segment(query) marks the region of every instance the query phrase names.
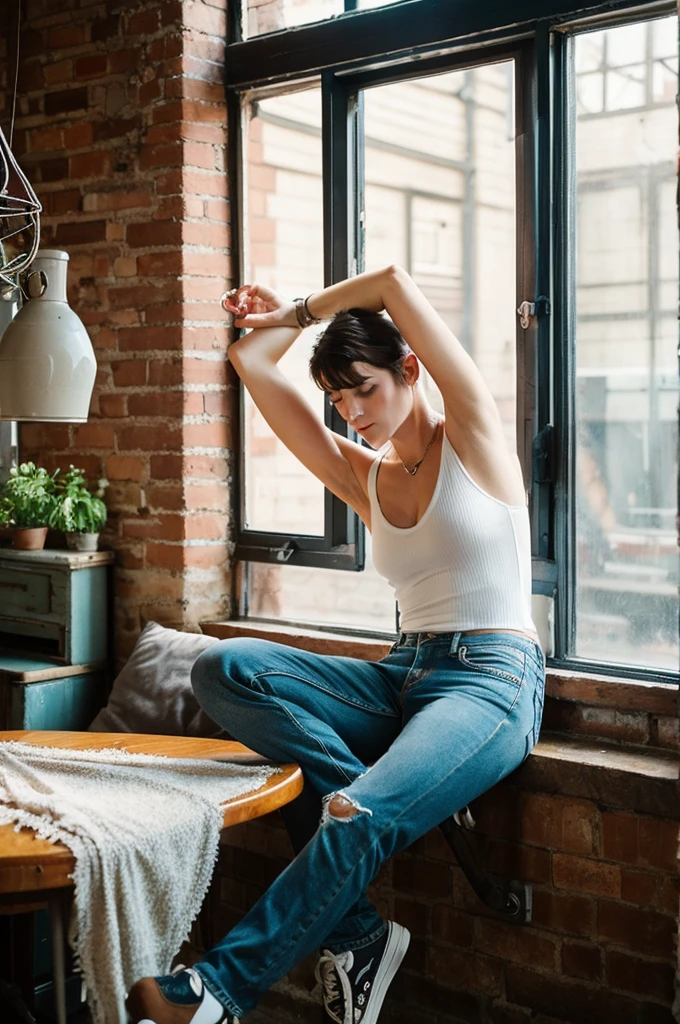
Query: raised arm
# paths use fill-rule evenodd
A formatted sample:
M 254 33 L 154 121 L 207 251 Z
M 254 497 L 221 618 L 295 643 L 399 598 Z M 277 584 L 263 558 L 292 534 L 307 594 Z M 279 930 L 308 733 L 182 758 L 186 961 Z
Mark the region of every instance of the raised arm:
M 524 501 L 524 487 L 518 462 L 509 451 L 496 402 L 475 363 L 408 274 L 399 266 L 391 266 L 379 271 L 362 274 L 313 293 L 308 298 L 307 307 L 314 316 L 322 319 L 329 318 L 342 309 L 357 307 L 378 311 L 386 310 L 411 348 L 431 375 L 443 397 L 448 437 L 474 479 L 496 497 L 515 505 Z M 290 323 L 295 323 L 295 308 L 293 302 L 270 314 L 270 323 L 281 317 Z M 248 315 L 236 321 L 237 326 L 256 327 L 267 322 L 267 316 Z
M 256 405 L 275 434 L 290 451 L 331 491 L 354 508 L 367 522 L 370 517 L 365 493 L 356 476 L 365 477 L 367 470 L 363 463 L 371 460 L 370 453 L 328 429 L 299 392 L 280 370 L 278 362 L 300 335 L 300 328 L 284 325 L 252 330 L 229 347 L 229 360 L 247 388 Z M 252 308 L 259 311 L 251 316 L 264 316 L 268 305 L 290 306 L 295 321 L 294 304 L 285 303 L 267 289 L 252 286 L 247 302 L 232 309 Z M 286 310 L 282 310 L 279 319 L 285 319 Z M 237 317 L 237 324 L 245 322 Z M 272 297 L 263 300 L 262 295 Z

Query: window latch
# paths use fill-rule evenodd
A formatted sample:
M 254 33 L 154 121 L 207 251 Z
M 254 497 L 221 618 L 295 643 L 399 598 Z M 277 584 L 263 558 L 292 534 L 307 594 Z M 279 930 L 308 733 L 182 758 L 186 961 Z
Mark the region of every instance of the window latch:
M 527 330 L 533 317 L 543 315 L 549 315 L 550 311 L 550 304 L 548 299 L 544 296 L 540 296 L 534 301 L 524 300 L 517 309 L 522 329 Z

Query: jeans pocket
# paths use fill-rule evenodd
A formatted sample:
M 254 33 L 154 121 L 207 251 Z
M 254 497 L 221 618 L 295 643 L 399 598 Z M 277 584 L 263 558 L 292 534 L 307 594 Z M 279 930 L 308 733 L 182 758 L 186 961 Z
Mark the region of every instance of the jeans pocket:
M 488 644 L 475 646 L 460 645 L 458 649 L 458 656 L 460 663 L 469 668 L 500 679 L 514 683 L 518 688 L 522 683 L 524 678 L 526 666 L 526 657 L 524 651 L 516 647 Z

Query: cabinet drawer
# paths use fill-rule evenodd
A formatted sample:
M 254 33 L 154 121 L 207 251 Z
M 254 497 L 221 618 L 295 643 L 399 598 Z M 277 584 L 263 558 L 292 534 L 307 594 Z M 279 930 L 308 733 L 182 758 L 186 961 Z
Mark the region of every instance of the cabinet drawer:
M 27 617 L 46 615 L 51 611 L 51 576 L 48 574 L 0 569 L 0 616 L 6 617 L 12 615 Z

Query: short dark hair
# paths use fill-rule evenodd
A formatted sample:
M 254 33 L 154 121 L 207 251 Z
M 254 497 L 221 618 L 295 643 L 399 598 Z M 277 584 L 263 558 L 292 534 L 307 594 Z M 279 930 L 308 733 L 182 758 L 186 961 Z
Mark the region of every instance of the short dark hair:
M 328 326 L 320 336 L 313 350 L 310 362 L 310 375 L 319 388 L 325 391 L 336 391 L 358 387 L 367 378 L 358 372 L 353 364 L 357 362 L 363 362 L 389 371 L 398 383 L 404 383 L 403 361 L 410 349 L 400 332 L 390 319 L 379 313 L 360 308 L 352 308 L 337 312 Z

